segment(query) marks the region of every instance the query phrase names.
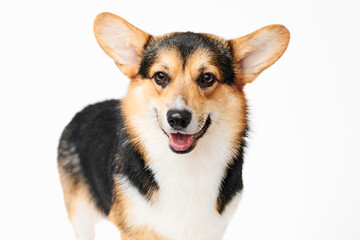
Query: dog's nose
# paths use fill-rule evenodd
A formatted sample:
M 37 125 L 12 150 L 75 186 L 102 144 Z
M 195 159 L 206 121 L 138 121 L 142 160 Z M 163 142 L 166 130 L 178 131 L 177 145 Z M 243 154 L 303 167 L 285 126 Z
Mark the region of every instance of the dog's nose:
M 186 110 L 169 110 L 167 113 L 167 120 L 170 126 L 175 129 L 178 130 L 179 130 L 183 129 L 187 127 L 191 121 L 192 113 Z

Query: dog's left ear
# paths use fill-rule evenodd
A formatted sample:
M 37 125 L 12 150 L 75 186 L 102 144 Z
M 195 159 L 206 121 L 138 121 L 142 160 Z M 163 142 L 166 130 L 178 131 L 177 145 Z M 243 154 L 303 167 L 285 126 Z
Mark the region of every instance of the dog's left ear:
M 242 81 L 244 84 L 253 82 L 259 74 L 264 70 L 269 67 L 279 59 L 285 51 L 288 45 L 290 37 L 289 31 L 283 25 L 271 25 L 262 28 L 250 34 L 240 38 L 234 39 L 229 41 L 232 47 L 237 75 L 237 81 Z
M 142 55 L 143 49 L 148 40 L 150 35 L 132 25 L 122 18 L 116 15 L 109 13 L 101 13 L 96 18 L 94 22 L 94 33 L 97 41 L 106 54 L 110 56 L 115 62 L 119 69 L 127 76 L 131 79 L 137 75 Z

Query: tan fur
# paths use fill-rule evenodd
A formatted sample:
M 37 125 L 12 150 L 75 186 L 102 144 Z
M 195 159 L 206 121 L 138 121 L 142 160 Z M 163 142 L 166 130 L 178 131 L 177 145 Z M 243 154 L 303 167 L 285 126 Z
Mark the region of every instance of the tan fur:
M 112 222 L 117 226 L 121 233 L 121 239 L 128 240 L 167 240 L 158 234 L 151 230 L 146 227 L 135 227 L 131 226 L 128 215 L 128 213 L 133 207 L 131 200 L 126 197 L 122 190 L 117 181 L 115 181 L 115 200 L 110 211 L 108 218 Z
M 93 200 L 89 191 L 89 189 L 85 182 L 84 177 L 78 178 L 74 178 L 64 171 L 63 167 L 59 167 L 59 171 L 61 184 L 63 188 L 64 199 L 67 212 L 70 222 L 74 223 L 74 219 L 77 217 L 79 206 L 88 206 L 88 208 L 91 208 L 96 215 L 101 216 L 102 214 L 98 211 L 94 201 Z M 90 228 L 89 231 L 93 231 Z
M 76 204 L 78 200 L 81 195 L 85 195 L 84 193 L 88 187 L 84 184 L 83 179 L 79 180 L 73 178 L 66 173 L 60 165 L 58 168 L 60 177 L 61 185 L 62 185 L 65 203 L 66 209 L 67 209 L 68 217 L 71 220 L 76 210 Z
M 137 95 L 136 91 L 141 85 L 141 83 L 137 81 L 131 81 L 130 84 L 129 89 L 133 89 L 133 91 L 128 91 L 127 96 L 123 99 L 123 103 L 122 110 L 126 116 L 124 118 L 124 124 L 130 136 L 131 141 L 136 149 L 141 153 L 145 160 L 149 165 L 150 161 L 148 157 L 148 153 L 143 147 L 141 143 L 141 139 L 139 137 L 136 133 L 136 129 L 137 127 L 135 123 L 135 118 L 140 117 L 145 113 L 146 105 L 142 104 L 146 101 L 147 97 L 139 93 Z

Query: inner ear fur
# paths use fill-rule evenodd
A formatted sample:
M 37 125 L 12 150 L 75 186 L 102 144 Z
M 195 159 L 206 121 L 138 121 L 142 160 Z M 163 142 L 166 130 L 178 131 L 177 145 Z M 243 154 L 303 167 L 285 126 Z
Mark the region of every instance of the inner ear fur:
M 97 41 L 106 54 L 110 56 L 115 62 L 119 69 L 127 76 L 131 79 L 137 75 L 144 47 L 150 37 L 150 35 L 134 26 L 119 16 L 109 13 L 101 13 L 96 18 L 94 22 L 94 33 Z
M 242 81 L 244 84 L 253 82 L 259 74 L 264 70 L 269 67 L 279 59 L 285 51 L 288 45 L 290 37 L 290 34 L 286 27 L 279 25 L 269 25 L 243 37 L 237 38 L 229 41 L 232 47 L 237 75 L 237 80 Z

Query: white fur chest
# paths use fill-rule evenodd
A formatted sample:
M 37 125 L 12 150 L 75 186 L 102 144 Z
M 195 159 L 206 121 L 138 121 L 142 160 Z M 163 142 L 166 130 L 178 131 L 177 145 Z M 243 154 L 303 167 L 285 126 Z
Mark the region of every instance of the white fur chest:
M 229 220 L 236 208 L 239 198 L 239 194 L 229 203 L 223 213 L 219 214 L 216 209 L 216 205 L 220 187 L 228 161 L 231 157 L 231 153 L 229 149 L 228 143 L 223 141 L 223 134 L 218 136 L 222 138 L 217 140 L 214 134 L 208 139 L 206 135 L 201 140 L 198 145 L 191 153 L 185 154 L 174 154 L 167 146 L 166 139 L 155 131 L 148 131 L 152 140 L 147 142 L 147 149 L 151 149 L 150 154 L 151 164 L 149 166 L 155 175 L 155 178 L 159 186 L 159 191 L 152 203 L 147 200 L 127 181 L 125 177 L 120 178 L 120 183 L 127 197 L 131 199 L 133 206 L 128 217 L 131 224 L 138 227 L 146 226 L 163 236 L 173 240 L 221 240 Z

